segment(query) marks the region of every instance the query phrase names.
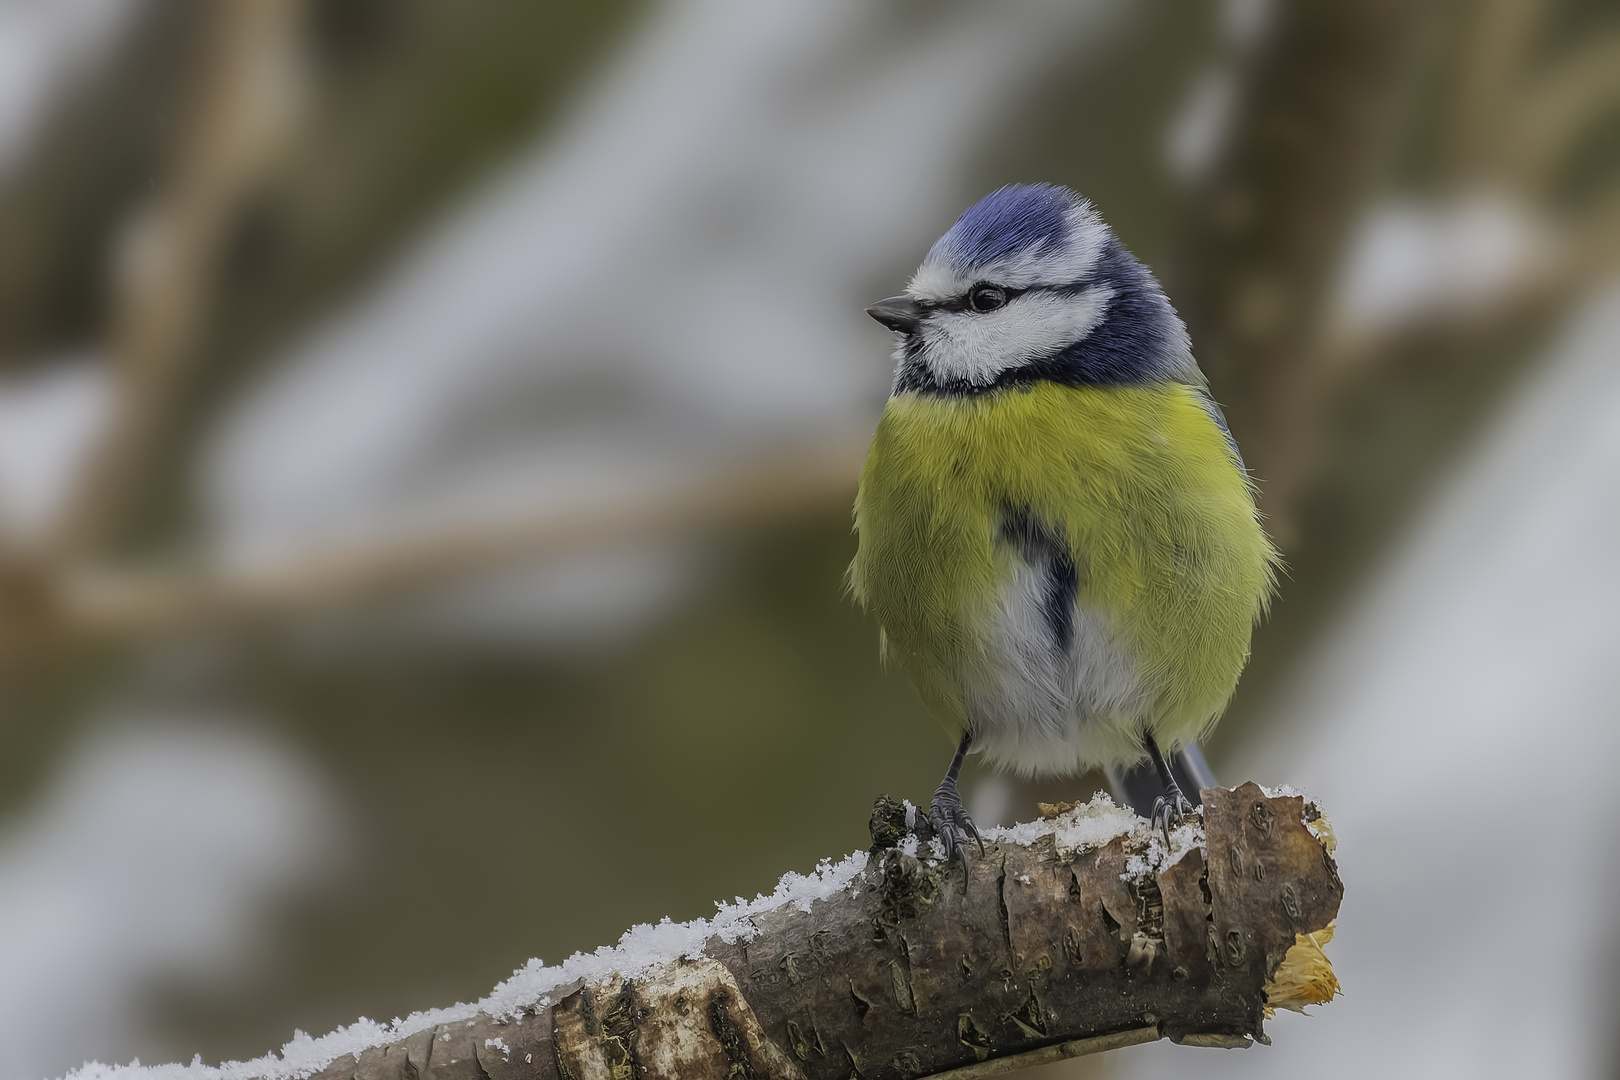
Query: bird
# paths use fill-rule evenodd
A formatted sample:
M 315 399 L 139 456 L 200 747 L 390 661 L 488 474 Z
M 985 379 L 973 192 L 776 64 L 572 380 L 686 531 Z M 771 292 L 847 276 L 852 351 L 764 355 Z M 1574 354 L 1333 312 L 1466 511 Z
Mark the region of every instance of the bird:
M 907 673 L 926 706 L 960 740 L 927 814 L 947 858 L 967 864 L 967 837 L 984 844 L 957 791 L 958 775 L 967 753 L 981 753 L 994 766 L 1028 776 L 1073 776 L 1091 767 L 1156 771 L 1159 793 L 1147 815 L 1169 843 L 1170 828 L 1194 812 L 1170 765 L 1200 773 L 1196 744 L 1224 712 L 1248 659 L 1253 628 L 1267 610 L 1281 562 L 1254 504 L 1256 487 L 1194 355 L 1185 325 L 1150 270 L 1128 251 L 1089 200 L 1065 186 L 1040 183 L 1005 185 L 968 208 L 930 249 L 904 292 L 873 304 L 866 313 L 898 336 L 892 387 L 860 475 L 854 513 L 857 548 L 847 579 L 853 596 L 878 620 L 881 656 Z

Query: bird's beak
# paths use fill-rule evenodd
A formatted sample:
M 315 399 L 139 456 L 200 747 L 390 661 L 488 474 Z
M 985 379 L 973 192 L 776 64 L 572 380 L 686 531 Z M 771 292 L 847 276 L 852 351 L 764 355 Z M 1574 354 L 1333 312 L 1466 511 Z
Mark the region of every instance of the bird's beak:
M 883 299 L 866 309 L 867 314 L 890 330 L 908 334 L 916 330 L 923 316 L 923 310 L 919 304 L 909 296 L 901 295 Z

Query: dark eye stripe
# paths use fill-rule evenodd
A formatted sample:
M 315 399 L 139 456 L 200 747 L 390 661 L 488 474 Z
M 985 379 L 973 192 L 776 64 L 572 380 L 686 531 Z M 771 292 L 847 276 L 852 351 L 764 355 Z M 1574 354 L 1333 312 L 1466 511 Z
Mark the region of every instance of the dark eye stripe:
M 969 297 L 974 290 L 982 287 L 987 283 L 980 282 L 975 284 L 965 294 L 942 301 L 919 301 L 919 305 L 929 311 L 944 311 L 957 312 L 970 311 Z M 1028 292 L 1037 291 L 1045 291 L 1046 287 L 1040 286 L 1017 289 L 998 286 L 1004 292 L 1007 304 Z
M 1065 295 L 1078 295 L 1098 283 L 1090 278 L 1074 282 L 1059 284 L 1030 286 L 1017 289 L 1001 286 L 1009 304 L 1019 297 L 1029 293 Z M 985 283 L 977 282 L 965 294 L 942 301 L 919 300 L 917 305 L 926 311 L 939 311 L 956 312 L 971 311 L 968 298 L 973 289 Z

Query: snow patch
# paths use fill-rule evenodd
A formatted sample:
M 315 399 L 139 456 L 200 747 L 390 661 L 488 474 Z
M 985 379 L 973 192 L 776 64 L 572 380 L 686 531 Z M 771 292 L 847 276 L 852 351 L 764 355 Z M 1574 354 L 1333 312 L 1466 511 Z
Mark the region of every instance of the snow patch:
M 615 946 L 605 946 L 590 953 L 578 953 L 553 968 L 533 959 L 481 1001 L 425 1011 L 385 1024 L 363 1018 L 317 1039 L 299 1030 L 280 1052 L 256 1059 L 211 1066 L 196 1058 L 189 1064 L 141 1065 L 138 1060 L 121 1067 L 92 1062 L 67 1074 L 67 1080 L 293 1080 L 311 1075 L 339 1058 L 431 1028 L 458 1022 L 472 1023 L 480 1013 L 503 1019 L 519 1015 L 525 1008 L 544 1008 L 558 988 L 615 975 L 634 979 L 663 964 L 699 955 L 712 937 L 731 944 L 753 940 L 755 917 L 791 906 L 807 913 L 814 902 L 840 894 L 858 880 L 868 864 L 868 854 L 859 851 L 835 863 L 825 858 L 809 875 L 787 872 L 771 895 L 730 904 L 717 901 L 716 916 L 677 924 L 666 917 L 656 925 L 642 924 L 629 929 Z M 485 1042 L 506 1049 L 497 1039 Z
M 1560 263 L 1565 242 L 1556 227 L 1536 208 L 1507 193 L 1480 189 L 1439 202 L 1394 197 L 1371 207 L 1349 247 L 1336 292 L 1336 321 L 1350 334 L 1382 334 L 1429 317 L 1473 316 L 1522 287 L 1544 278 Z
M 1041 819 L 1008 827 L 985 829 L 986 840 L 1004 840 L 1027 846 L 1046 836 L 1054 837 L 1060 856 L 1067 857 L 1077 852 L 1099 848 L 1120 837 L 1127 837 L 1142 849 L 1128 857 L 1123 879 L 1139 880 L 1175 863 L 1191 850 L 1204 850 L 1201 816 L 1190 817 L 1171 831 L 1168 849 L 1159 831 L 1132 810 L 1118 806 L 1106 792 L 1097 792 L 1091 800 L 1050 819 Z
M 1170 831 L 1170 844 L 1166 846 L 1160 833 L 1150 829 L 1148 844 L 1142 852 L 1130 856 L 1127 860 L 1125 870 L 1120 876 L 1123 881 L 1140 881 L 1175 864 L 1191 850 L 1204 851 L 1202 821 L 1200 816 L 1196 822 L 1189 819 L 1178 825 Z
M 1263 794 L 1269 798 L 1277 798 L 1298 797 L 1308 804 L 1317 804 L 1317 800 L 1306 792 L 1289 784 L 1284 784 L 1274 787 L 1259 785 Z
M 1040 819 L 1007 827 L 994 827 L 983 830 L 986 840 L 1004 840 L 1027 846 L 1048 835 L 1054 836 L 1059 850 L 1065 853 L 1100 847 L 1119 836 L 1138 836 L 1146 840 L 1151 832 L 1147 822 L 1132 811 L 1118 806 L 1106 793 L 1098 792 L 1091 800 L 1051 819 Z
M 0 513 L 11 539 L 30 541 L 42 538 L 56 522 L 104 428 L 110 401 L 109 365 L 102 358 L 87 355 L 58 358 L 39 371 L 0 380 Z

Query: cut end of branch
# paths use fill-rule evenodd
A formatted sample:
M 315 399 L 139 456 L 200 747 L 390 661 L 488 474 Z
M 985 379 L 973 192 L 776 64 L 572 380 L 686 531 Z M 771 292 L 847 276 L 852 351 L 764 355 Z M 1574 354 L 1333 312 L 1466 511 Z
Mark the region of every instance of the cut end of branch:
M 1264 1013 L 1268 1019 L 1279 1009 L 1303 1013 L 1306 1006 L 1327 1003 L 1340 993 L 1339 982 L 1322 947 L 1333 939 L 1336 923 L 1330 922 L 1323 930 L 1313 933 L 1298 934 L 1283 960 L 1264 987 L 1266 1002 Z

